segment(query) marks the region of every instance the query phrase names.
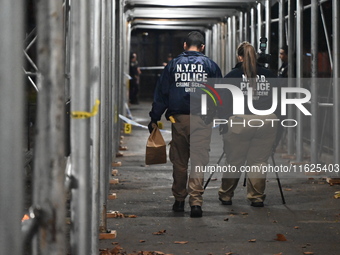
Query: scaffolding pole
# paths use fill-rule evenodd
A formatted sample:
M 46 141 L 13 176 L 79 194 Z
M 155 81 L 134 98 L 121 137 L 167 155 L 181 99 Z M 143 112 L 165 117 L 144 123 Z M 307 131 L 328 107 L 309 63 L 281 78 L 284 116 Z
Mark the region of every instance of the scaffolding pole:
M 101 77 L 100 96 L 101 100 L 100 109 L 100 178 L 100 219 L 99 228 L 100 232 L 105 233 L 107 230 L 107 220 L 106 216 L 107 210 L 107 202 L 108 196 L 109 184 L 108 180 L 109 176 L 108 172 L 109 172 L 111 164 L 111 156 L 109 148 L 110 141 L 109 140 L 110 125 L 109 120 L 110 109 L 109 100 L 109 91 L 110 77 L 109 63 L 110 59 L 107 57 L 101 57 Z M 110 29 L 111 17 L 110 0 L 102 1 L 101 11 L 102 9 L 101 30 L 101 56 L 108 56 L 109 52 Z
M 285 34 L 284 32 L 285 24 L 285 14 L 284 16 L 285 10 L 285 1 L 280 1 L 279 4 L 279 25 L 278 29 L 279 39 L 279 46 L 278 44 L 279 49 L 284 46 L 284 42 L 285 42 L 284 38 Z M 279 70 L 280 66 L 281 68 L 282 62 L 280 58 L 278 60 L 278 67 L 277 69 Z
M 249 31 L 248 22 L 249 24 L 248 17 L 248 12 L 245 12 L 244 15 L 244 36 L 243 41 L 249 41 Z
M 100 191 L 99 193 L 100 165 L 100 115 L 91 118 L 91 127 L 92 149 L 92 210 L 91 215 L 92 219 L 91 241 L 91 254 L 95 254 L 98 253 L 99 247 L 99 211 L 100 207 L 99 202 Z M 100 99 L 101 71 L 101 7 L 101 1 L 91 0 L 91 25 L 90 29 L 91 31 L 90 70 L 91 102 L 95 102 Z
M 318 12 L 319 11 L 318 6 L 318 0 L 312 0 L 311 13 L 311 52 L 312 56 L 311 67 L 311 78 L 312 76 L 311 85 L 311 114 L 312 112 L 311 121 L 311 134 L 310 138 L 311 142 L 311 163 L 315 164 L 318 163 L 318 104 L 318 88 L 317 84 L 318 70 L 318 21 L 319 17 Z
M 91 174 L 90 163 L 91 165 L 90 154 L 90 118 L 71 118 L 71 150 L 72 174 L 75 180 L 75 185 L 72 190 L 71 213 L 71 251 L 72 255 L 88 254 L 91 249 L 91 221 L 92 203 Z M 89 84 L 90 78 L 89 58 L 91 37 L 89 31 L 91 25 L 90 20 L 90 2 L 79 0 L 72 0 L 71 5 L 71 22 L 72 26 L 71 43 L 71 78 L 70 82 L 71 88 L 71 112 L 80 111 L 91 112 L 93 106 L 95 102 L 90 102 L 90 88 Z
M 296 3 L 297 25 L 296 24 L 297 30 L 296 36 L 297 40 L 296 62 L 297 70 L 297 84 L 296 84 L 298 88 L 302 88 L 303 86 L 302 82 L 303 74 L 303 0 L 297 0 Z M 302 162 L 303 158 L 303 142 L 302 138 L 303 126 L 303 118 L 302 113 L 298 108 L 296 114 L 298 124 L 296 128 L 296 158 L 297 162 Z M 300 98 L 300 94 L 297 94 L 297 97 Z
M 292 87 L 294 86 L 292 77 L 294 77 L 295 64 L 294 55 L 295 49 L 294 44 L 295 46 L 295 42 L 294 21 L 295 20 L 294 13 L 293 0 L 289 0 L 288 5 L 288 43 L 289 48 L 288 53 L 288 87 Z M 287 131 L 287 151 L 288 155 L 293 155 L 295 151 L 294 139 L 294 135 L 295 131 L 293 128 L 288 128 Z M 292 105 L 288 105 L 288 116 L 289 120 L 294 118 L 294 114 Z M 289 98 L 291 98 L 291 95 L 288 95 Z
M 236 34 L 237 36 L 236 29 L 236 17 L 234 14 L 232 17 L 231 23 L 232 21 L 232 54 L 233 52 L 232 57 L 232 67 L 234 67 L 236 65 L 237 61 L 235 54 L 238 44 L 237 46 L 237 38 Z
M 0 28 L 0 33 L 2 36 L 0 48 L 1 63 L 0 74 L 1 86 L 0 101 L 0 140 L 1 144 L 0 155 L 1 168 L 0 175 L 0 241 L 1 253 L 6 254 L 23 254 L 23 247 L 21 229 L 21 219 L 23 215 L 23 193 L 24 159 L 23 161 L 24 137 L 24 99 L 23 74 L 22 70 L 23 60 L 22 38 L 24 25 L 23 20 L 23 1 L 17 0 L 6 0 L 2 2 L 0 12 L 0 21 L 2 25 Z
M 251 26 L 250 24 L 251 34 L 251 39 L 250 37 L 251 42 L 250 42 L 255 48 L 256 42 L 256 27 L 255 22 L 256 24 L 255 19 L 255 9 L 253 6 L 250 11 L 250 18 Z
M 265 19 L 266 23 L 265 28 L 265 37 L 267 38 L 268 42 L 266 50 L 266 54 L 270 54 L 271 47 L 270 49 L 271 41 L 271 0 L 266 0 L 265 3 Z
M 263 4 L 259 3 L 257 5 L 257 37 L 256 42 L 252 45 L 256 48 L 254 49 L 257 49 L 260 41 L 260 39 L 262 36 L 262 21 L 263 23 L 262 16 L 262 5 Z
M 241 10 L 241 12 L 239 12 L 239 41 L 242 42 L 244 41 L 244 14 Z
M 228 73 L 233 67 L 233 57 L 234 55 L 232 47 L 232 20 L 230 16 L 227 20 L 228 28 L 228 51 L 229 55 L 228 60 L 228 71 L 229 69 Z
M 340 4 L 338 0 L 333 0 L 332 11 L 332 15 L 333 23 L 332 21 L 333 31 L 333 58 L 334 62 L 333 69 L 333 104 L 334 102 L 333 111 L 333 130 L 334 152 L 334 164 L 340 164 L 340 90 L 339 86 L 340 78 L 340 48 L 339 44 L 340 36 L 339 28 L 340 24 L 340 19 L 339 15 L 340 8 Z M 339 177 L 339 172 L 338 175 Z
M 65 219 L 66 215 L 65 200 L 66 202 L 64 185 L 65 179 L 65 147 L 64 145 L 65 127 L 64 70 L 64 32 L 62 20 L 63 16 L 62 1 L 47 0 L 42 2 L 37 5 L 37 32 L 38 36 L 37 45 L 39 73 L 37 77 L 37 82 L 39 90 L 38 96 L 37 121 L 35 143 L 33 201 L 33 207 L 41 209 L 41 217 L 37 236 L 34 239 L 33 254 L 66 254 L 66 237 Z

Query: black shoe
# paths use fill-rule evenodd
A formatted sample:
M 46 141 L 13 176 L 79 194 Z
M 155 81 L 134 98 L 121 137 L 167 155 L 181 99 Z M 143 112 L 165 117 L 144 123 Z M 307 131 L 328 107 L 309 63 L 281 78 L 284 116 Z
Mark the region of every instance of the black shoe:
M 232 205 L 232 201 L 231 200 L 227 201 L 225 201 L 220 198 L 218 199 L 220 200 L 222 205 Z
M 190 217 L 196 217 L 194 218 L 202 217 L 202 212 L 203 214 L 201 207 L 202 206 L 197 206 L 198 205 L 194 206 L 191 206 L 191 210 Z
M 264 207 L 264 203 L 262 202 L 251 202 L 251 206 L 256 207 Z
M 185 201 L 179 201 L 175 200 L 175 204 L 174 202 L 172 209 L 174 212 L 184 212 L 184 209 Z

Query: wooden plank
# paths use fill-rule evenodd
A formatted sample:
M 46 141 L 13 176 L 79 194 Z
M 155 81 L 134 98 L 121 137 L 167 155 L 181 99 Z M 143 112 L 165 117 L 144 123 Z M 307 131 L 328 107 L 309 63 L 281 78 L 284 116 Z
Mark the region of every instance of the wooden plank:
M 332 186 L 335 184 L 340 184 L 340 178 L 326 178 L 326 181 Z
M 108 233 L 101 233 L 99 234 L 99 238 L 100 240 L 109 239 L 114 239 L 117 237 L 117 233 L 116 230 L 113 230 Z

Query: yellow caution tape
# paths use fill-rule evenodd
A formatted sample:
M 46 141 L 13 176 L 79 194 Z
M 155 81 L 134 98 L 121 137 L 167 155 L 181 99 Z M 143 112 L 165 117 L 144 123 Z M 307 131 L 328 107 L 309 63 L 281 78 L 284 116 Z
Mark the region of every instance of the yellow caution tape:
M 176 123 L 176 122 L 173 116 L 170 116 L 169 119 L 171 123 Z
M 75 111 L 71 112 L 71 117 L 77 119 L 84 119 L 89 118 L 95 116 L 98 112 L 98 108 L 100 104 L 100 100 L 97 99 L 95 102 L 95 105 L 93 107 L 91 112 L 79 111 Z

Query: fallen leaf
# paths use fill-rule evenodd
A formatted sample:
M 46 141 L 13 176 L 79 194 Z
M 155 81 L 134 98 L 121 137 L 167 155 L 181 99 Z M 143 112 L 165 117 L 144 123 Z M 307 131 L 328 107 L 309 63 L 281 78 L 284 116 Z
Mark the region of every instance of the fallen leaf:
M 315 253 L 311 252 L 305 252 L 302 254 L 309 255 L 313 255 Z
M 230 218 L 225 218 L 224 221 L 228 221 L 229 219 Z
M 273 223 L 279 223 L 275 220 L 273 220 Z
M 234 252 L 229 252 L 224 255 L 232 255 L 233 253 Z
M 336 199 L 340 198 L 340 191 L 336 191 L 338 192 L 335 192 L 334 198 L 336 198 Z
M 155 255 L 165 255 L 165 253 L 160 251 L 154 251 Z
M 110 251 L 111 254 L 116 255 L 120 254 L 120 252 L 123 248 L 120 246 L 118 245 L 116 246 L 111 250 Z
M 142 243 L 147 242 L 145 240 L 141 240 L 138 242 Z
M 162 235 L 166 233 L 166 230 L 160 230 L 160 231 L 152 233 L 154 235 Z
M 106 249 L 107 250 L 102 250 L 100 253 L 100 255 L 111 255 L 111 253 Z
M 112 242 L 113 245 L 118 245 L 120 243 L 116 242 Z
M 282 241 L 287 241 L 286 237 L 282 234 L 277 234 L 277 238 L 273 240 Z
M 295 226 L 294 229 L 299 229 L 299 226 Z
M 248 213 L 246 212 L 242 212 L 239 214 L 244 215 L 248 215 Z
M 251 239 L 249 240 L 247 241 L 249 242 L 256 242 L 256 239 Z
M 176 241 L 173 243 L 178 244 L 187 244 L 189 242 L 187 241 Z
M 286 188 L 283 190 L 287 191 L 291 191 L 293 189 L 289 188 Z
M 137 216 L 135 215 L 128 215 L 125 217 L 130 218 L 137 218 Z

